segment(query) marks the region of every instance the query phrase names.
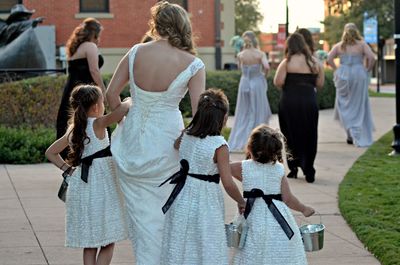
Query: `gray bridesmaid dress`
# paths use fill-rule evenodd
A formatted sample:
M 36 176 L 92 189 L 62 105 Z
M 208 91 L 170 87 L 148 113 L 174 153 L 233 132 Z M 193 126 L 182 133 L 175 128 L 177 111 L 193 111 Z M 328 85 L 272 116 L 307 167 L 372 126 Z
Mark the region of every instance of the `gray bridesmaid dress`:
M 336 96 L 334 118 L 339 121 L 346 131 L 348 136 L 348 140 L 352 140 L 355 145 L 361 147 L 365 147 L 369 146 L 373 143 L 372 132 L 374 129 L 368 94 L 369 78 L 368 73 L 363 64 L 363 55 L 354 55 L 344 54 L 340 56 L 340 66 L 335 73 L 334 77 L 334 81 L 336 89 Z
M 254 64 L 250 65 L 242 65 L 242 74 L 239 85 L 237 102 L 235 112 L 235 119 L 228 143 L 231 151 L 242 151 L 246 144 L 251 131 L 260 124 L 264 123 L 268 123 L 271 116 L 272 115 L 267 97 L 267 84 L 264 73 L 262 71 L 262 64 Z

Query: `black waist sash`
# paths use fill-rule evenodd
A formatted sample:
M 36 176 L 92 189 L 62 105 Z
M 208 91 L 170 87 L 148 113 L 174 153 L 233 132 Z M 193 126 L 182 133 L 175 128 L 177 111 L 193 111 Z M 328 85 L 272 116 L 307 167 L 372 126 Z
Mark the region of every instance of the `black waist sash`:
M 168 183 L 172 184 L 176 184 L 168 199 L 162 208 L 163 213 L 165 214 L 171 206 L 174 201 L 183 188 L 185 184 L 187 177 L 188 176 L 205 181 L 217 183 L 219 183 L 220 178 L 219 174 L 212 175 L 208 175 L 196 174 L 189 173 L 189 164 L 187 160 L 183 159 L 180 162 L 181 166 L 180 170 L 174 174 L 162 183 L 159 186 L 159 187 L 165 184 L 166 182 L 171 181 Z
M 289 240 L 293 237 L 294 233 L 290 226 L 287 222 L 274 203 L 273 200 L 278 200 L 282 201 L 282 197 L 281 194 L 274 194 L 264 195 L 263 191 L 259 189 L 253 189 L 250 191 L 244 191 L 243 194 L 244 198 L 247 198 L 246 206 L 245 208 L 244 217 L 247 218 L 250 213 L 256 198 L 263 198 L 269 209 L 287 236 Z
M 107 147 L 91 155 L 81 159 L 81 178 L 86 184 L 88 181 L 88 175 L 90 166 L 91 166 L 94 159 L 112 156 L 111 149 L 110 151 L 110 146 Z

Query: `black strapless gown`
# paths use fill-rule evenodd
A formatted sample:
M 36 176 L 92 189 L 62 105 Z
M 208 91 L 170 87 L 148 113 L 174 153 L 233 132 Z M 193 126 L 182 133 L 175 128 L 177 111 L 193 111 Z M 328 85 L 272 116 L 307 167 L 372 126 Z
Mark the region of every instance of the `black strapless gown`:
M 294 159 L 287 161 L 289 169 L 295 172 L 299 166 L 308 179 L 313 178 L 315 174 L 314 163 L 317 150 L 318 128 L 318 119 L 319 113 L 315 88 L 317 74 L 288 73 L 283 88 L 279 105 L 279 110 L 278 114 L 280 127 L 282 132 L 286 138 L 289 151 Z
M 67 124 L 69 117 L 69 110 L 70 108 L 69 99 L 72 91 L 75 86 L 83 84 L 94 84 L 96 85 L 90 73 L 89 67 L 88 63 L 87 58 L 80 58 L 68 62 L 68 73 L 69 73 L 67 81 L 65 85 L 62 97 L 60 106 L 58 111 L 56 129 L 57 127 L 57 139 L 61 137 L 65 134 L 67 128 Z M 105 63 L 103 57 L 99 54 L 99 68 Z

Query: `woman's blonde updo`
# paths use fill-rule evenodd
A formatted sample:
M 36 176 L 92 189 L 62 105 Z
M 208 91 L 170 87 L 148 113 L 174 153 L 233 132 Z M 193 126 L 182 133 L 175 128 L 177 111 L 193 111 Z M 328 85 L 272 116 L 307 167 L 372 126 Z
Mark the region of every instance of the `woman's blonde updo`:
M 345 50 L 347 45 L 353 45 L 357 43 L 355 42 L 362 40 L 362 39 L 361 35 L 356 26 L 354 23 L 347 23 L 344 27 L 344 31 L 342 37 L 342 42 L 341 46 L 342 50 Z
M 152 35 L 157 38 L 157 35 L 162 38 L 166 38 L 171 45 L 182 50 L 184 50 L 192 54 L 196 54 L 193 40 L 191 23 L 188 15 L 186 11 L 180 6 L 176 4 L 172 4 L 166 1 L 162 1 L 154 5 L 151 9 L 151 18 L 149 22 L 150 30 Z
M 94 40 L 98 40 L 102 27 L 99 21 L 94 18 L 86 18 L 80 25 L 76 27 L 71 35 L 68 40 L 66 45 L 68 58 L 74 55 L 80 45 L 84 42 L 91 41 L 94 37 Z
M 244 48 L 247 49 L 252 48 L 256 48 L 258 47 L 258 43 L 257 38 L 254 32 L 252 31 L 247 31 L 242 34 L 243 41 L 244 39 Z

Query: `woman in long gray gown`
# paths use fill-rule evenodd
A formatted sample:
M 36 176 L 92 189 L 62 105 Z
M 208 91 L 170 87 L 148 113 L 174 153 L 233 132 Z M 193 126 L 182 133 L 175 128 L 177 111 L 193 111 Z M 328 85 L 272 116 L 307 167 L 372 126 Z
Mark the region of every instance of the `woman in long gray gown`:
M 369 46 L 363 40 L 356 26 L 352 23 L 345 24 L 342 40 L 333 47 L 328 56 L 327 63 L 335 70 L 334 77 L 334 81 L 336 88 L 335 115 L 335 119 L 339 121 L 346 131 L 348 144 L 353 144 L 359 147 L 364 147 L 369 146 L 373 143 L 372 132 L 374 128 L 368 95 L 369 77 L 368 73 L 372 68 L 375 62 L 374 55 Z M 340 66 L 337 68 L 333 58 L 340 57 Z
M 267 75 L 269 68 L 269 64 L 266 55 L 258 49 L 258 45 L 256 36 L 252 31 L 247 31 L 243 34 L 244 46 L 244 50 L 238 54 L 238 65 L 242 72 L 238 91 L 238 95 L 235 113 L 235 119 L 228 143 L 231 151 L 242 151 L 252 130 L 260 124 L 264 123 L 268 124 L 269 120 L 272 115 L 267 97 L 267 83 L 265 77 Z

